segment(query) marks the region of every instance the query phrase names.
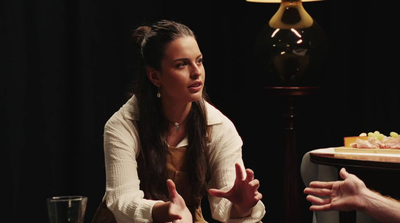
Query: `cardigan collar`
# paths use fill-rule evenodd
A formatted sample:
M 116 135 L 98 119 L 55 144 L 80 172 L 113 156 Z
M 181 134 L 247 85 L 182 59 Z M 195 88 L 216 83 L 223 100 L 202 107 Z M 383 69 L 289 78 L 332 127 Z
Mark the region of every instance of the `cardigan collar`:
M 137 99 L 135 95 L 133 95 L 121 108 L 123 111 L 124 116 L 128 119 L 133 120 L 140 120 L 140 112 L 139 112 Z M 221 116 L 219 115 L 220 111 L 208 102 L 205 102 L 207 113 L 207 123 L 209 126 L 214 125 L 221 124 L 222 122 Z

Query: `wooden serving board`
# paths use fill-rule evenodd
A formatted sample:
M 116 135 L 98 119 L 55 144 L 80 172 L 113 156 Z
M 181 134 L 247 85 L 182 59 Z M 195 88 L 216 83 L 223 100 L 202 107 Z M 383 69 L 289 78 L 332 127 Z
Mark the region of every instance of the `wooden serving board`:
M 400 154 L 400 149 L 365 149 L 361 148 L 343 147 L 335 147 L 334 150 L 335 152 L 352 153 L 371 153 L 388 154 Z

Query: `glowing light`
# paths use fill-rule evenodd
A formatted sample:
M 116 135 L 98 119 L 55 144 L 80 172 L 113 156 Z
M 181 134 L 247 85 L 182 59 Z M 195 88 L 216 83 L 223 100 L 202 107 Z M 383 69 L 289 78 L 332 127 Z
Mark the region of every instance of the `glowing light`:
M 277 33 L 281 30 L 278 28 L 276 29 L 275 29 L 271 36 L 273 38 L 276 34 Z
M 302 38 L 301 34 L 295 29 L 293 28 L 291 28 L 291 30 L 297 37 Z

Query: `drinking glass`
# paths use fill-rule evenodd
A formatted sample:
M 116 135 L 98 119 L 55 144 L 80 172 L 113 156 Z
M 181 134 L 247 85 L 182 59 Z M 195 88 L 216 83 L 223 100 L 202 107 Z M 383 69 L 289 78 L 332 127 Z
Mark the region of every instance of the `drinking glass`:
M 88 198 L 84 196 L 57 196 L 53 197 L 47 198 L 47 204 L 50 223 L 84 223 L 84 217 L 86 209 L 87 203 Z

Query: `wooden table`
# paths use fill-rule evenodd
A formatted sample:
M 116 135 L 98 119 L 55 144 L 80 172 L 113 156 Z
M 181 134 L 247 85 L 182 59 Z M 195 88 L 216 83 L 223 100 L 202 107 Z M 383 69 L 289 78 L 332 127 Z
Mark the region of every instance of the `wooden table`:
M 378 150 L 372 150 L 369 153 L 367 149 L 360 149 L 358 153 L 356 149 L 347 149 L 343 147 L 339 147 L 337 148 L 327 148 L 314 150 L 310 152 L 310 160 L 314 163 L 333 166 L 340 167 L 347 167 L 345 166 L 364 168 L 383 169 L 400 170 L 400 150 L 381 150 L 381 152 Z
M 317 149 L 310 152 L 310 158 L 311 162 L 318 164 L 333 166 L 340 168 L 345 167 L 365 168 L 372 169 L 393 170 L 400 171 L 400 150 L 367 150 L 363 149 L 358 151 L 354 149 L 351 149 L 343 147 L 339 147 L 337 148 L 329 148 Z M 356 211 L 350 212 L 340 212 L 340 223 L 352 223 L 356 222 Z

